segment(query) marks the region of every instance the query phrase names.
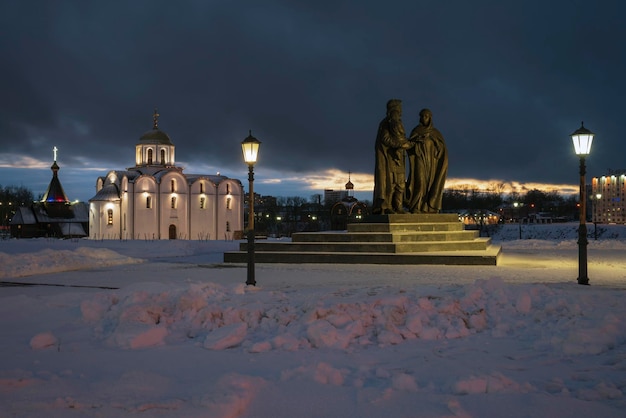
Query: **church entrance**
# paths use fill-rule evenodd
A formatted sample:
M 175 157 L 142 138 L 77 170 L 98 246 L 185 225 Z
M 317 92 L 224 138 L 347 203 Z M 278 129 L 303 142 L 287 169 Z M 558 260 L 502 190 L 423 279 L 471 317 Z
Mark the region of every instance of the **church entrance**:
M 176 226 L 172 224 L 169 227 L 169 239 L 176 239 Z

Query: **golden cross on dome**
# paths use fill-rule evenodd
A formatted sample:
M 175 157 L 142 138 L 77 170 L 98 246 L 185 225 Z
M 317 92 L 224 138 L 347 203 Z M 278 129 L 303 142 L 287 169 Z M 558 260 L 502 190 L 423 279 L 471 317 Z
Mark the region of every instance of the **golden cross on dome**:
M 158 112 L 157 113 L 157 108 L 154 109 L 153 118 L 153 129 L 158 129 L 158 117 L 160 116 Z

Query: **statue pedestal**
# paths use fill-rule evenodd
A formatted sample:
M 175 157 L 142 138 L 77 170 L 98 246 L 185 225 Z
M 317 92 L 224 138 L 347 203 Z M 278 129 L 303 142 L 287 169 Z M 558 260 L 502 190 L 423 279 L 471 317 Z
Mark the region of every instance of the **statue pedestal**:
M 490 238 L 479 237 L 478 231 L 466 230 L 456 214 L 389 214 L 367 216 L 362 223 L 349 223 L 346 231 L 305 232 L 292 234 L 292 242 L 263 241 L 255 243 L 255 259 L 261 263 L 327 263 L 350 264 L 439 264 L 462 265 L 496 265 L 502 247 L 493 245 Z M 239 252 L 229 252 L 224 254 L 224 262 L 245 262 L 247 243 L 241 243 Z

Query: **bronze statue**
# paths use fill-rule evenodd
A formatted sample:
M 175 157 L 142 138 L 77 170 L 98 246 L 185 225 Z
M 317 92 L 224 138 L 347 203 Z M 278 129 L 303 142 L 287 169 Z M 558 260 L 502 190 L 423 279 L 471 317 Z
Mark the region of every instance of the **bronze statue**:
M 387 102 L 387 113 L 385 118 L 380 122 L 375 145 L 375 165 L 373 203 L 372 214 L 405 213 L 403 206 L 405 198 L 406 177 L 405 150 L 412 146 L 407 140 L 401 118 L 402 114 L 401 100 L 393 99 Z
M 446 145 L 442 134 L 433 126 L 432 113 L 429 109 L 421 109 L 420 114 L 420 122 L 411 132 L 409 140 L 412 145 L 407 151 L 410 168 L 406 189 L 406 206 L 411 213 L 437 213 L 441 210 L 443 193 L 448 167 L 448 157 Z

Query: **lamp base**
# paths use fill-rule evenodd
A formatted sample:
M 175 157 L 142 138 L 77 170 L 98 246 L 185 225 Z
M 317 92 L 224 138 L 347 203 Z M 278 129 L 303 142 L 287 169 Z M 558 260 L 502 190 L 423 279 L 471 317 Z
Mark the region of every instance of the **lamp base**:
M 587 247 L 588 245 L 586 225 L 581 218 L 581 222 L 579 228 L 578 246 L 579 248 L 579 272 L 577 282 L 582 285 L 589 285 L 588 271 L 587 266 Z
M 254 244 L 255 236 L 255 232 L 253 229 L 249 229 L 247 235 L 248 248 L 247 267 L 247 276 L 246 285 L 250 285 L 255 286 L 256 284 L 255 275 Z

